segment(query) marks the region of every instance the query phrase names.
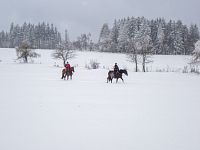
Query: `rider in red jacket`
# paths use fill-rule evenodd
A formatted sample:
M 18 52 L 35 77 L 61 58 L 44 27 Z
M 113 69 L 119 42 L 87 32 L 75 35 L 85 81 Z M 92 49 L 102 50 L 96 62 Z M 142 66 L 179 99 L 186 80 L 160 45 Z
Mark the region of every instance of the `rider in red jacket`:
M 67 70 L 71 71 L 71 67 L 69 63 L 67 62 L 65 66 L 66 70 Z
M 70 68 L 70 65 L 68 61 L 65 65 L 66 68 Z

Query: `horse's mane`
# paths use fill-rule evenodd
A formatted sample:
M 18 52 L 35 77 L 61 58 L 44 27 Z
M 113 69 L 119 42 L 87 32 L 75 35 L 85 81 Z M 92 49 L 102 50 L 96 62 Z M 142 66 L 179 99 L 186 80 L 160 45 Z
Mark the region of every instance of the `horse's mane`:
M 122 71 L 128 71 L 125 69 L 119 69 Z

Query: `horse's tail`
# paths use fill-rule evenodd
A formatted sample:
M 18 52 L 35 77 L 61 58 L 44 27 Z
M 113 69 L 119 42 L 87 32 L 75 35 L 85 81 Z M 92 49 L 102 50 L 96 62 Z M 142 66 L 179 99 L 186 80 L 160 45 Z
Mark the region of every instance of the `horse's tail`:
M 109 71 L 108 74 L 109 77 L 113 71 Z

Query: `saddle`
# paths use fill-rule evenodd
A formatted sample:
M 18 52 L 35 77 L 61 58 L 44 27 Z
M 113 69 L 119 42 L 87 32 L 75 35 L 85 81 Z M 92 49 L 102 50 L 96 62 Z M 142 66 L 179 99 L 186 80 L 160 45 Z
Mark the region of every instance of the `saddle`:
M 118 73 L 119 75 L 119 70 L 114 70 L 114 76 L 115 78 Z

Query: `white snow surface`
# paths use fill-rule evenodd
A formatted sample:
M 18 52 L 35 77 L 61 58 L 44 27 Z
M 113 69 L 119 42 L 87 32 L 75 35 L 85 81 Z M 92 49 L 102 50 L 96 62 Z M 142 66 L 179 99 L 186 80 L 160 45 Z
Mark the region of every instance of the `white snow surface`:
M 187 65 L 188 56 L 153 56 L 154 63 L 147 65 L 152 72 L 142 73 L 138 73 L 134 72 L 134 64 L 127 61 L 126 55 L 121 54 L 86 52 L 77 52 L 77 57 L 69 62 L 76 67 L 73 79 L 69 81 L 60 79 L 62 67 L 55 67 L 54 64 L 62 66 L 62 62 L 52 59 L 51 54 L 53 50 L 36 50 L 41 54 L 41 58 L 34 59 L 34 63 L 25 64 L 15 61 L 16 54 L 14 49 L 0 49 L 0 146 L 0 150 L 200 150 L 200 76 L 193 74 L 184 74 L 180 72 L 153 72 L 158 69 L 162 69 L 167 67 L 175 71 L 179 70 Z M 124 77 L 125 82 L 113 83 L 106 83 L 108 68 L 111 69 L 116 61 L 120 68 L 127 68 L 129 75 Z M 85 64 L 88 64 L 91 59 L 96 60 L 100 63 L 100 69 L 92 70 L 85 69 Z

